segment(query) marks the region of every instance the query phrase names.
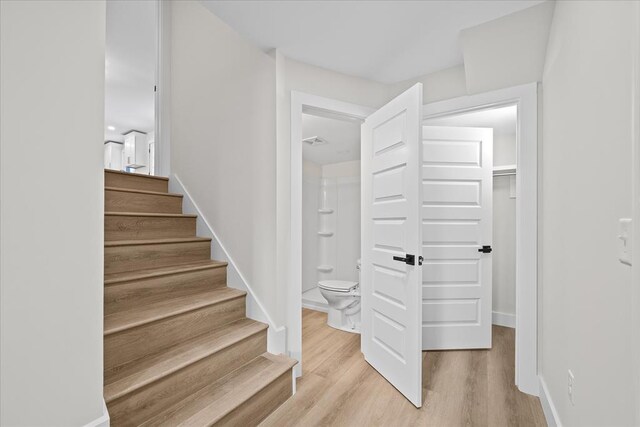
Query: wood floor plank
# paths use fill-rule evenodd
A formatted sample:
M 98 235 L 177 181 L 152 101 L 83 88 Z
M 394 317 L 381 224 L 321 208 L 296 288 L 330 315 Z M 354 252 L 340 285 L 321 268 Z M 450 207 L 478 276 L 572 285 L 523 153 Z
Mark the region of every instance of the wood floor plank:
M 360 351 L 360 336 L 333 329 L 326 325 L 326 313 L 303 309 L 303 377 L 298 379 L 297 393 L 264 421 L 261 426 L 412 426 L 546 426 L 545 418 L 538 398 L 521 393 L 514 384 L 515 338 L 512 328 L 493 327 L 493 349 L 487 350 L 423 352 L 423 408 L 417 409 L 365 361 Z

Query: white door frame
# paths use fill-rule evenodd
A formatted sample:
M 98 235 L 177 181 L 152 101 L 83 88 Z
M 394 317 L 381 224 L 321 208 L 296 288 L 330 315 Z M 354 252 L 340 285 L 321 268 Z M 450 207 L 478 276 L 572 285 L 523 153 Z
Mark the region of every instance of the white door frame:
M 633 154 L 632 189 L 633 217 L 632 221 L 633 233 L 631 245 L 632 249 L 632 328 L 634 338 L 633 347 L 635 355 L 634 378 L 635 402 L 640 402 L 640 3 L 634 3 L 633 51 L 632 112 L 632 150 Z M 640 404 L 636 403 L 635 412 L 635 423 L 640 426 Z
M 423 109 L 424 119 L 448 116 L 509 105 L 518 105 L 517 134 L 516 216 L 516 372 L 515 383 L 521 391 L 533 395 L 539 395 L 539 383 L 537 371 L 537 315 L 538 311 L 537 300 L 538 289 L 537 282 L 538 266 L 537 262 L 538 192 L 538 125 L 537 82 L 514 87 L 427 104 Z
M 157 27 L 156 72 L 155 113 L 155 140 L 154 165 L 155 169 L 154 174 L 160 176 L 170 176 L 170 109 L 171 81 L 170 70 L 171 52 L 170 48 L 171 44 L 171 2 L 156 0 Z
M 299 377 L 302 373 L 302 230 L 302 113 L 310 113 L 326 117 L 348 119 L 360 122 L 376 110 L 370 108 L 335 100 L 300 92 L 292 91 L 291 94 L 290 175 L 291 206 L 290 221 L 289 288 L 287 294 L 286 316 L 287 334 L 287 347 L 289 356 L 300 362 L 294 367 L 295 376 Z

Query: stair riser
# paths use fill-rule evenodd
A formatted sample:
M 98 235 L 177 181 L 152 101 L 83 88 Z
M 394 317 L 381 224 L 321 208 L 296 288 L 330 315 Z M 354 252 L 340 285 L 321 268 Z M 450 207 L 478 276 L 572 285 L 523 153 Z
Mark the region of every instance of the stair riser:
M 182 213 L 182 197 L 170 195 L 137 193 L 133 192 L 126 192 L 108 189 L 105 189 L 105 212 L 126 212 L 161 213 Z
M 127 175 L 105 171 L 105 187 L 112 187 L 123 188 L 147 191 L 164 192 L 168 192 L 168 180 L 163 180 L 151 178 L 143 176 L 131 175 Z
M 287 371 L 270 384 L 234 410 L 213 425 L 218 426 L 256 426 L 292 396 L 292 371 Z
M 187 295 L 203 290 L 226 286 L 226 267 L 222 266 L 216 268 L 180 273 L 114 284 L 105 286 L 104 307 L 106 315 L 116 312 L 143 306 L 171 298 Z
M 108 335 L 104 339 L 104 368 L 106 372 L 124 364 L 155 353 L 222 326 L 245 317 L 245 297 L 243 296 L 199 309 Z
M 116 273 L 171 266 L 180 264 L 205 260 L 209 260 L 211 247 L 210 241 L 202 241 L 167 243 L 118 246 L 106 246 L 104 250 L 104 268 L 105 274 Z
M 176 403 L 245 364 L 265 351 L 267 341 L 266 330 L 264 330 L 185 368 L 159 380 L 143 388 L 122 397 L 108 404 L 111 425 L 134 426 L 138 425 L 167 407 Z
M 105 241 L 122 240 L 133 240 L 156 239 L 169 238 L 192 237 L 196 235 L 196 217 L 166 217 L 140 216 L 127 216 L 105 215 L 105 233 L 104 237 Z

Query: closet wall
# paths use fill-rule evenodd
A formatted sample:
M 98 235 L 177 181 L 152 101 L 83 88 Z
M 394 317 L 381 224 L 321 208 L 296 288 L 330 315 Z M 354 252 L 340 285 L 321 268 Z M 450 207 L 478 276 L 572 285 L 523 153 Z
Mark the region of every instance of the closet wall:
M 515 293 L 516 229 L 515 225 L 516 215 L 516 200 L 513 193 L 515 189 L 515 176 L 495 176 L 493 180 L 493 249 L 492 256 L 493 272 L 493 312 L 515 316 Z M 494 129 L 494 166 L 516 165 L 516 145 L 515 122 L 514 124 L 514 133 L 503 133 Z

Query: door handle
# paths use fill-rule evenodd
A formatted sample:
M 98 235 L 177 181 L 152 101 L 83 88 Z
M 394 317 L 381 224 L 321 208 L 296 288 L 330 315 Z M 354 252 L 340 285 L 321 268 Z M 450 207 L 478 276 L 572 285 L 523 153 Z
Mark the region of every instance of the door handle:
M 492 251 L 492 247 L 489 245 L 483 245 L 481 249 L 480 247 L 478 250 L 478 252 L 485 253 L 491 253 Z
M 403 262 L 408 265 L 415 265 L 415 255 L 411 254 L 406 254 L 406 256 L 405 257 L 393 256 L 393 260 Z

